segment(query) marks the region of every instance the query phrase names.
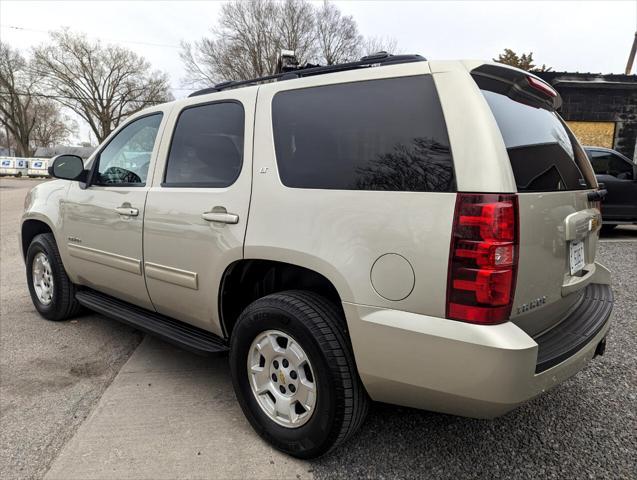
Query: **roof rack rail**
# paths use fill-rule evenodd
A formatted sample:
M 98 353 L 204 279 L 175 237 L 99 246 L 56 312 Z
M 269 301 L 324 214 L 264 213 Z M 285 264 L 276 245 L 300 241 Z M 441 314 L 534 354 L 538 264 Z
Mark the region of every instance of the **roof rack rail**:
M 301 66 L 296 69 L 287 69 L 283 72 L 247 80 L 227 81 L 219 83 L 211 87 L 196 91 L 190 94 L 189 97 L 197 96 L 229 89 L 252 85 L 274 80 L 281 81 L 311 76 L 350 70 L 388 65 L 426 61 L 426 58 L 416 54 L 408 55 L 393 55 L 386 52 L 380 52 L 363 57 L 357 61 L 324 66 L 311 65 Z

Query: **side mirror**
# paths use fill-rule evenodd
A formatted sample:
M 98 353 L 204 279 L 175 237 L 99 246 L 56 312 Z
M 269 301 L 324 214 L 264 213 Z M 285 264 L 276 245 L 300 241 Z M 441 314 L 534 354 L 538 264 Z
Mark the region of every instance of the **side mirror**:
M 77 181 L 85 181 L 86 175 L 84 168 L 83 160 L 79 156 L 62 154 L 64 155 L 59 155 L 53 158 L 51 165 L 48 170 L 50 176 L 56 178 Z

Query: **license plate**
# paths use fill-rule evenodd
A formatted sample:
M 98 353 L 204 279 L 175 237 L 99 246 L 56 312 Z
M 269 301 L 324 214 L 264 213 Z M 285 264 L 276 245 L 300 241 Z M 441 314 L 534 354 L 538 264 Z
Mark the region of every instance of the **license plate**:
M 573 275 L 583 269 L 585 265 L 584 252 L 584 241 L 572 241 L 570 244 L 570 274 Z

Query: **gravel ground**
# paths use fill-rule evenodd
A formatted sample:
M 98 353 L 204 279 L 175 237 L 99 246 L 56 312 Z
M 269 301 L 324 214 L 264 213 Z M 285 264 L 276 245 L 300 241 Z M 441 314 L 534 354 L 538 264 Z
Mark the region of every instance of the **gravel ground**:
M 313 472 L 317 478 L 504 478 L 637 478 L 637 242 L 615 241 L 626 235 L 612 234 L 613 242 L 601 243 L 598 259 L 612 270 L 616 302 L 605 356 L 593 360 L 586 369 L 565 383 L 503 417 L 493 420 L 474 420 L 380 404 L 374 405 L 359 434 L 336 453 L 314 463 Z
M 88 315 L 69 322 L 56 323 L 43 320 L 36 312 L 31 302 L 25 280 L 24 267 L 18 245 L 17 231 L 25 193 L 37 183 L 33 180 L 1 179 L 0 184 L 0 305 L 0 479 L 41 478 L 61 448 L 72 435 L 97 402 L 112 379 L 140 341 L 141 335 L 120 324 L 95 315 Z

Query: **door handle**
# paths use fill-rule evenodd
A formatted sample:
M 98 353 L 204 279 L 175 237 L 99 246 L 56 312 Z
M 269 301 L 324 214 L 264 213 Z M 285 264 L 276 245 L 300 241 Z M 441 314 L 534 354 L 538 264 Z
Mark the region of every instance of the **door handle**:
M 227 211 L 224 207 L 214 207 L 211 211 L 202 213 L 201 218 L 206 221 L 222 223 L 227 224 L 237 224 L 239 220 L 239 216 L 235 214 L 229 213 Z
M 136 208 L 128 207 L 124 206 L 120 206 L 120 207 L 115 208 L 115 210 L 119 215 L 124 216 L 138 216 L 139 212 L 140 211 Z
M 602 201 L 605 197 L 607 193 L 607 190 L 600 187 L 600 189 L 592 192 L 588 192 L 587 197 L 588 201 Z

